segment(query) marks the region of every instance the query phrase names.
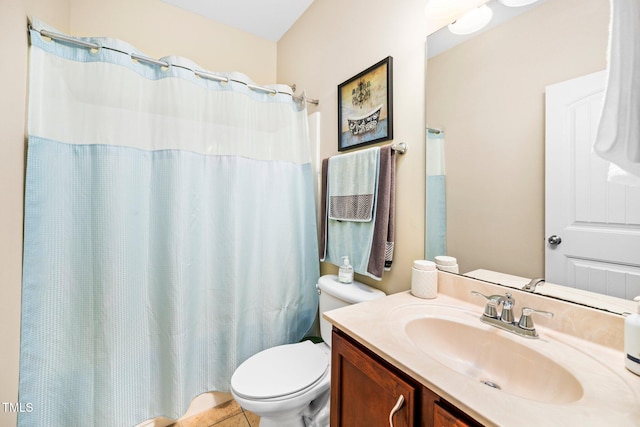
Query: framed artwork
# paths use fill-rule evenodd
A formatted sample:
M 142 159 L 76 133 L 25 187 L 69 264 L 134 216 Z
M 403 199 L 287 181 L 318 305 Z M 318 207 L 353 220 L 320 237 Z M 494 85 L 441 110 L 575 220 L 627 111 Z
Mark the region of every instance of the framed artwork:
M 393 139 L 392 86 L 392 57 L 389 56 L 338 86 L 338 151 L 342 151 L 388 140 Z

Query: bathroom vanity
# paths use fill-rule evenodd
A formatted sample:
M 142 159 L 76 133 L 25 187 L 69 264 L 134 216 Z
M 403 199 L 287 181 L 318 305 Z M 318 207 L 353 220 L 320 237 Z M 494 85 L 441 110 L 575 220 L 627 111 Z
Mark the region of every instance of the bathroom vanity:
M 511 291 L 517 318 L 524 307 L 553 312 L 553 319 L 533 315 L 539 338 L 526 338 L 479 321 L 485 309 L 485 299 L 472 295 L 472 291 L 490 295 L 505 294 L 505 287 L 439 271 L 439 293 L 437 298 L 429 300 L 416 298 L 408 292 L 398 293 L 381 299 L 327 312 L 323 316 L 333 324 L 332 353 L 331 426 L 389 426 L 392 419 L 394 426 L 498 426 L 542 425 L 546 426 L 593 425 L 640 426 L 640 378 L 624 368 L 623 345 L 623 316 L 515 290 Z
M 334 329 L 332 340 L 332 373 L 331 426 L 365 426 L 388 425 L 388 420 L 392 418 L 394 426 L 403 427 L 418 425 L 425 426 L 451 427 L 480 426 L 479 424 L 426 387 L 355 341 L 338 329 Z

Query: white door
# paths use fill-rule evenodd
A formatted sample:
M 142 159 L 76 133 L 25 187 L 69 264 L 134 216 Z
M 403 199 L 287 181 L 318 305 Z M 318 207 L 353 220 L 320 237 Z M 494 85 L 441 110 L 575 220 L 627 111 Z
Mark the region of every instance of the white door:
M 550 282 L 628 299 L 640 294 L 640 188 L 607 182 L 608 163 L 593 153 L 592 147 L 601 110 L 607 74 L 603 71 L 552 85 L 546 88 L 545 228 L 546 232 L 545 267 L 545 279 Z

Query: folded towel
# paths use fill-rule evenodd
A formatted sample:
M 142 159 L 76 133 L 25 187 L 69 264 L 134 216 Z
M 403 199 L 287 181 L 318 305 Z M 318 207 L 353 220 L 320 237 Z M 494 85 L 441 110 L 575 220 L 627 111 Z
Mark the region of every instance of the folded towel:
M 377 177 L 375 181 L 373 214 L 371 222 L 342 221 L 328 218 L 330 181 L 329 158 L 322 161 L 321 204 L 320 255 L 321 261 L 329 262 L 335 265 L 341 265 L 341 256 L 349 255 L 355 272 L 380 280 L 384 271 L 390 269 L 393 258 L 395 211 L 395 154 L 390 145 L 379 149 L 379 163 Z
M 329 218 L 333 220 L 367 222 L 372 221 L 379 162 L 379 148 L 374 148 L 329 158 L 328 175 Z

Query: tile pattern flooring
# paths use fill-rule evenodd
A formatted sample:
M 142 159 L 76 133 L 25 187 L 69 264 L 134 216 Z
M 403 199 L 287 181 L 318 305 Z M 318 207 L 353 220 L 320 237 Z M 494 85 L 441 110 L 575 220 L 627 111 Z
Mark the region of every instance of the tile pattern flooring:
M 215 407 L 209 410 L 179 421 L 168 427 L 258 427 L 259 423 L 259 417 L 251 412 L 243 410 L 234 400 L 232 400 Z

